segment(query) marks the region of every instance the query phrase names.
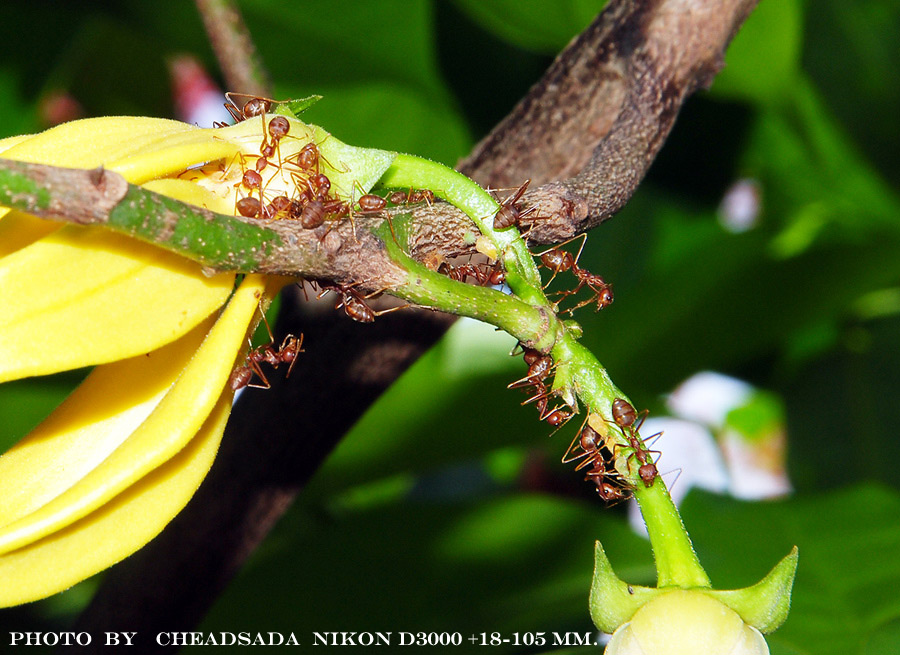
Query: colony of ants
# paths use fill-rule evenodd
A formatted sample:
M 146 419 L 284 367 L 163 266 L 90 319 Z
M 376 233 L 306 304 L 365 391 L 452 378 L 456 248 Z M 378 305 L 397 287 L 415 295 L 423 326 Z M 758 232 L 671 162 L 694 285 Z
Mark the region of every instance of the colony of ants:
M 331 180 L 319 169 L 322 157 L 316 144 L 307 142 L 294 156 L 281 158 L 279 146 L 290 131 L 290 122 L 282 116 L 273 116 L 266 125 L 266 115 L 276 101 L 251 95 L 240 108 L 232 99 L 239 94 L 228 94 L 229 103 L 226 107 L 237 122 L 258 117 L 263 121 L 263 139 L 254 166 L 244 170 L 239 185 L 245 195 L 236 201 L 236 211 L 244 217 L 298 220 L 304 229 L 317 229 L 329 219 L 352 218 L 354 211 L 364 214 L 382 212 L 389 202 L 394 206 L 434 201 L 434 193 L 426 189 L 393 192 L 386 198 L 373 194 L 362 194 L 355 203 L 344 201 L 331 192 Z M 586 421 L 563 456 L 563 463 L 581 460 L 575 470 L 587 469 L 585 479 L 594 483 L 599 496 L 607 503 L 617 503 L 629 497 L 632 488 L 616 470 L 615 464 L 621 444 L 614 443 L 610 449 L 604 438 Z M 539 254 L 540 264 L 552 272 L 546 288 L 559 273 L 571 272 L 579 282 L 573 289 L 556 292 L 556 305 L 586 287 L 593 294 L 564 311 L 570 314 L 582 307 L 593 304 L 598 311 L 612 303 L 613 293 L 610 285 L 599 276 L 577 265 L 584 243 L 576 256 L 558 246 Z M 557 429 L 573 416 L 573 410 L 566 404 L 550 407 L 550 399 L 556 395 L 545 382 L 553 370 L 553 357 L 522 345 L 527 374 L 508 387 L 529 389 L 532 395 L 521 404 L 535 404 L 541 419 Z M 248 386 L 269 388 L 270 384 L 262 368 L 264 363 L 276 368 L 287 363 L 289 377 L 304 340 L 289 334 L 276 349 L 270 332 L 270 342 L 250 351 L 245 362 L 236 368 L 231 377 L 231 387 L 235 390 Z M 612 406 L 613 421 L 629 445 L 626 463 L 633 459 L 639 464 L 638 475 L 646 487 L 650 487 L 659 474 L 650 451 L 637 433 L 646 413 L 639 415 L 625 399 L 616 398 Z M 331 291 L 338 298 L 335 308 L 342 308 L 353 321 L 368 322 L 398 307 L 375 312 L 366 301 L 375 294 L 365 295 L 352 285 L 324 285 L 319 297 Z M 438 271 L 457 281 L 470 281 L 483 286 L 504 284 L 505 273 L 500 262 L 489 264 L 440 265 Z M 500 230 L 520 225 L 520 220 L 533 210 L 522 211 L 516 206 L 531 181 L 527 180 L 504 200 L 493 218 L 493 228 Z M 294 183 L 292 196 L 279 195 L 267 201 L 262 173 L 270 166 L 288 173 Z M 260 384 L 252 384 L 255 376 Z
M 562 459 L 563 464 L 581 460 L 575 470 L 588 469 L 585 479 L 594 483 L 601 498 L 608 503 L 618 502 L 627 498 L 631 494 L 632 488 L 615 467 L 620 455 L 619 451 L 624 447 L 620 443 L 606 439 L 591 425 L 589 417 L 570 444 Z M 651 487 L 659 474 L 652 456 L 656 451 L 649 450 L 637 432 L 646 416 L 646 411 L 639 414 L 629 402 L 617 397 L 612 404 L 613 422 L 629 445 L 627 449 L 631 451 L 625 458 L 625 465 L 629 466 L 632 459 L 639 463 L 638 475 L 646 487 Z M 605 424 L 607 420 L 597 417 Z
M 388 206 L 388 199 L 375 194 L 362 193 L 356 201 L 345 201 L 332 191 L 332 182 L 321 166 L 323 162 L 333 169 L 333 165 L 326 160 L 314 142 L 305 143 L 294 155 L 282 156 L 281 143 L 290 136 L 291 123 L 282 115 L 269 116 L 268 112 L 279 102 L 269 98 L 228 93 L 226 108 L 236 122 L 258 118 L 262 121 L 263 140 L 252 166 L 247 166 L 241 161 L 243 170 L 240 181 L 235 185 L 240 191 L 235 207 L 237 213 L 248 218 L 275 220 L 297 220 L 303 229 L 313 230 L 331 221 L 347 217 L 353 222 L 354 215 L 378 214 Z M 364 295 L 352 285 L 321 285 L 320 299 L 326 292 L 333 292 L 339 297 L 335 308 L 343 308 L 348 317 L 360 322 L 371 322 L 378 316 L 398 308 L 376 311 L 365 302 L 377 294 Z M 260 377 L 260 362 L 276 362 L 278 352 L 271 345 L 251 352 L 241 374 L 242 378 Z M 405 204 L 435 200 L 432 191 L 411 189 L 407 192 L 395 192 L 389 197 L 392 204 Z M 293 184 L 284 185 L 291 190 L 289 195 L 281 194 L 268 199 L 263 173 L 267 170 L 270 182 L 274 177 L 271 173 L 286 175 Z M 247 98 L 240 106 L 235 98 Z
M 656 451 L 649 450 L 638 432 L 646 415 L 646 411 L 639 414 L 629 402 L 617 397 L 612 404 L 612 422 L 593 415 L 604 423 L 613 423 L 629 446 L 624 446 L 619 442 L 605 439 L 586 420 L 564 454 L 561 462 L 568 463 L 580 460 L 575 470 L 587 469 L 585 479 L 595 485 L 598 495 L 608 504 L 614 504 L 630 497 L 633 488 L 616 469 L 616 462 L 623 448 L 631 451 L 624 458 L 627 467 L 633 459 L 638 465 L 638 476 L 646 487 L 651 487 L 659 474 L 652 456 Z M 527 389 L 532 395 L 521 404 L 535 404 L 540 414 L 540 420 L 546 420 L 549 425 L 559 428 L 572 418 L 574 412 L 566 403 L 550 408 L 550 399 L 557 394 L 548 388 L 546 380 L 551 374 L 554 366 L 552 357 L 537 350 L 519 344 L 523 352 L 523 358 L 529 369 L 524 377 L 512 383 L 507 387 Z
M 235 185 L 240 191 L 235 208 L 237 213 L 248 218 L 297 220 L 304 229 L 315 229 L 329 221 L 343 218 L 381 212 L 387 205 L 387 200 L 381 196 L 363 193 L 356 201 L 345 201 L 332 191 L 332 181 L 320 166 L 323 162 L 334 168 L 322 155 L 317 144 L 309 142 L 293 155 L 282 157 L 281 146 L 284 139 L 290 137 L 291 124 L 286 117 L 278 115 L 269 117 L 268 113 L 278 101 L 267 98 L 228 93 L 226 107 L 236 122 L 258 118 L 262 121 L 263 141 L 252 165 L 244 168 L 240 181 Z M 292 182 L 290 195 L 282 194 L 267 198 L 264 173 L 268 168 L 269 181 L 277 174 L 286 175 Z M 235 97 L 249 98 L 241 107 L 235 101 Z

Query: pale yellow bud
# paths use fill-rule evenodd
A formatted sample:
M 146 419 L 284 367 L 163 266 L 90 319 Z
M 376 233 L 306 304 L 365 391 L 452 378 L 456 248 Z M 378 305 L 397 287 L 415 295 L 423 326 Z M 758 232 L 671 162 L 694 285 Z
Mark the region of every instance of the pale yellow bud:
M 620 626 L 615 632 L 605 651 L 607 655 L 769 655 L 768 646 L 759 631 L 745 623 L 737 613 L 723 604 L 699 591 L 673 590 L 651 600 L 638 610 L 630 621 Z

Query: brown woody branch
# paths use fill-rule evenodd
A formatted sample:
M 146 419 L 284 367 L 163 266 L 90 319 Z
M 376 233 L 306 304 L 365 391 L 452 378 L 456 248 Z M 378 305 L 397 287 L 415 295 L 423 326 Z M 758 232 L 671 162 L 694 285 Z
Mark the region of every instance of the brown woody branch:
M 271 83 L 268 75 L 257 54 L 253 41 L 236 4 L 231 0 L 195 0 L 197 7 L 229 88 L 235 92 L 266 97 L 271 96 Z
M 758 0 L 636 0 L 611 2 L 607 9 L 559 55 L 548 71 L 513 110 L 458 167 L 482 185 L 497 188 L 516 188 L 526 179 L 532 179 L 532 188 L 523 196 L 523 204 L 537 209 L 529 215 L 536 222 L 528 238 L 535 243 L 557 243 L 594 227 L 617 212 L 631 197 L 665 140 L 686 97 L 710 84 L 723 64 L 725 49 Z M 442 207 L 442 222 L 466 222 L 452 208 Z
M 722 65 L 724 48 L 757 0 L 734 0 L 716 3 L 705 0 L 647 0 L 614 3 L 558 57 L 547 73 L 511 113 L 459 167 L 486 187 L 516 187 L 524 177 L 540 184 L 524 194 L 523 205 L 536 208 L 525 219 L 531 243 L 557 243 L 596 226 L 619 210 L 633 193 L 668 134 L 685 97 L 708 84 Z M 363 280 L 376 289 L 388 288 L 395 272 L 375 241 L 350 232 L 355 225 L 309 231 L 292 221 L 257 222 L 278 234 L 291 247 L 276 249 L 254 271 L 348 281 Z M 472 237 L 474 226 L 465 214 L 445 203 L 415 207 L 407 249 L 415 259 L 437 261 L 473 252 Z M 325 247 L 336 255 L 324 261 L 307 255 L 319 251 L 318 240 L 327 232 Z M 90 212 L 90 187 L 82 213 Z M 373 222 L 362 218 L 359 222 L 363 227 Z M 77 209 L 77 198 L 66 204 Z

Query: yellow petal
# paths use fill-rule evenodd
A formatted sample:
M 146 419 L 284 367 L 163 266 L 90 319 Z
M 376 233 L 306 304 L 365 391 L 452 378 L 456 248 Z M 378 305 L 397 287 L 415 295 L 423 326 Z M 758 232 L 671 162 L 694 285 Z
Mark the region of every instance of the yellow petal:
M 141 117 L 101 117 L 68 122 L 33 136 L 13 137 L 0 142 L 3 157 L 15 160 L 77 168 L 93 168 L 101 166 L 120 173 L 131 183 L 140 184 L 155 178 L 179 173 L 190 166 L 221 158 L 233 157 L 238 148 L 234 144 L 217 137 L 213 132 L 173 120 Z M 0 255 L 11 253 L 15 244 L 26 245 L 59 228 L 59 224 L 23 215 L 9 231 L 0 232 Z M 6 235 L 16 233 L 14 243 L 7 243 Z M 0 218 L 9 210 L 0 208 Z
M 201 275 L 197 264 L 173 254 L 101 229 L 67 226 L 0 260 L 0 381 L 76 368 L 126 358 L 161 347 L 186 333 L 224 303 L 233 288 L 233 274 L 222 274 L 209 278 Z
M 142 185 L 146 189 L 222 214 L 234 214 L 235 205 L 233 199 L 218 195 L 194 182 L 185 179 L 171 178 L 161 178 L 163 179 L 152 180 Z
M 12 147 L 32 137 L 32 135 L 16 135 L 0 139 L 0 153 L 4 153 Z
M 0 259 L 8 255 L 28 246 L 61 227 L 60 223 L 39 219 L 31 215 L 15 210 L 0 208 L 0 255 Z
M 92 168 L 100 166 L 122 173 L 130 183 L 140 184 L 150 179 L 180 172 L 188 166 L 228 156 L 236 151 L 235 146 L 222 139 L 216 139 L 209 131 L 179 121 L 142 117 L 102 117 L 85 119 L 65 123 L 21 141 L 4 152 L 3 156 L 10 159 L 75 168 Z
M 0 554 L 15 550 L 62 529 L 95 510 L 171 458 L 184 447 L 198 431 L 220 398 L 232 371 L 237 353 L 241 350 L 248 327 L 258 309 L 258 303 L 264 293 L 274 294 L 284 281 L 272 281 L 268 291 L 264 276 L 248 276 L 242 284 L 194 357 L 170 392 L 166 395 L 148 418 L 112 453 L 100 464 L 67 490 L 43 506 L 0 530 Z
M 160 350 L 96 368 L 74 392 L 46 419 L 33 431 L 0 457 L 0 526 L 4 526 L 36 510 L 70 487 L 92 470 L 120 445 L 152 412 L 177 379 L 213 324 L 214 318 L 210 317 L 185 336 Z
M 213 462 L 230 409 L 230 394 L 226 393 L 220 399 L 198 434 L 181 452 L 98 509 L 67 527 L 21 549 L 0 556 L 0 607 L 7 607 L 43 598 L 63 590 L 121 560 L 140 548 L 157 535 L 186 504 L 199 486 Z
M 0 304 L 5 310 L 0 316 L 0 381 L 43 374 L 122 359 L 153 350 L 181 336 L 226 301 L 233 287 L 234 274 L 206 277 L 199 273 L 198 265 L 179 256 L 102 229 L 67 226 L 0 260 Z M 234 210 L 230 203 L 195 184 L 177 178 L 149 181 L 147 188 L 225 214 Z M 29 221 L 43 228 L 52 224 L 15 211 L 0 221 L 0 254 L 5 249 L 4 234 L 10 235 L 7 243 L 28 232 Z

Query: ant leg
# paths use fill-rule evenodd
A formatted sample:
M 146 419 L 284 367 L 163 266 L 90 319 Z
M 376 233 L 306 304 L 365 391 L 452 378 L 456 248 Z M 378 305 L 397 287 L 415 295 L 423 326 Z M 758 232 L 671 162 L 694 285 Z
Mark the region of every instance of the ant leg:
M 288 370 L 285 376 L 286 380 L 290 376 L 297 359 L 299 353 L 304 352 L 302 348 L 303 340 L 303 334 L 301 333 L 299 337 L 293 337 L 293 335 L 288 334 L 283 341 L 281 346 L 278 352 L 283 352 L 290 353 L 290 361 Z
M 255 384 L 251 382 L 246 386 L 257 388 L 268 389 L 272 387 L 271 386 L 260 365 L 252 358 L 248 362 L 252 373 L 255 373 L 262 382 L 262 384 Z

